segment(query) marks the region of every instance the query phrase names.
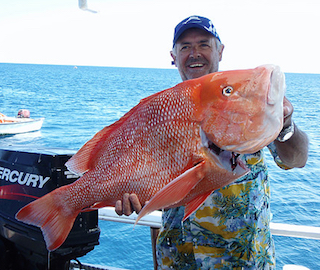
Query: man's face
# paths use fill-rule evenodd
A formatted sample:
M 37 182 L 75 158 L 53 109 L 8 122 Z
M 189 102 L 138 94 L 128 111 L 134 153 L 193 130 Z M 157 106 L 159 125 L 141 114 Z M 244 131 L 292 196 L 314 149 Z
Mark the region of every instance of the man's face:
M 219 62 L 222 58 L 222 54 L 224 46 L 222 45 L 218 48 L 217 48 L 215 39 L 212 35 L 201 29 L 192 28 L 185 31 L 181 36 L 176 43 L 174 52 L 171 52 L 174 62 L 178 69 L 181 77 L 183 81 L 200 77 L 208 74 L 214 72 L 218 71 L 219 66 Z

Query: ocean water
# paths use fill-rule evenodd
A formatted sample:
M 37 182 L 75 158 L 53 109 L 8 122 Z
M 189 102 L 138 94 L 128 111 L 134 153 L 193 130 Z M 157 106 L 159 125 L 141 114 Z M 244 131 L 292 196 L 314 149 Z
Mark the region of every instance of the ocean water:
M 171 87 L 180 82 L 180 78 L 177 70 L 100 67 L 36 65 L 14 64 L 0 64 L 0 112 L 10 116 L 15 116 L 20 108 L 29 109 L 33 118 L 46 117 L 41 131 L 11 136 L 0 136 L 0 146 L 17 145 L 33 145 L 43 147 L 57 147 L 73 149 L 78 149 L 98 131 L 117 120 L 126 112 L 138 103 L 140 99 L 158 91 Z M 284 171 L 276 167 L 266 150 L 267 159 L 271 181 L 273 222 L 303 225 L 320 226 L 320 126 L 320 74 L 294 74 L 288 73 L 286 77 L 287 83 L 287 96 L 294 106 L 294 122 L 308 134 L 310 142 L 309 157 L 307 165 L 303 168 Z M 134 231 L 132 225 L 100 221 L 101 232 L 100 245 L 79 260 L 84 262 L 130 269 L 153 269 L 150 235 L 149 227 L 137 226 Z M 320 269 L 320 241 L 287 237 L 275 236 L 277 259 L 277 269 L 282 269 L 284 264 L 296 264 L 305 266 L 313 270 Z

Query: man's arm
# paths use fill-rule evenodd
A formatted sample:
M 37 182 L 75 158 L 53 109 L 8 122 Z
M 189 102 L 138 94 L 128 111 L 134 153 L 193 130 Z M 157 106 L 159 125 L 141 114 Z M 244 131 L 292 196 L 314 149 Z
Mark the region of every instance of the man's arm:
M 290 168 L 300 167 L 299 168 L 304 167 L 307 161 L 308 157 L 308 145 L 309 143 L 307 135 L 294 124 L 292 120 L 293 108 L 292 104 L 285 97 L 284 102 L 284 122 L 283 127 L 284 129 L 291 125 L 294 125 L 294 132 L 292 136 L 287 141 L 281 142 L 277 140 L 274 141 L 276 147 L 277 153 L 283 164 Z

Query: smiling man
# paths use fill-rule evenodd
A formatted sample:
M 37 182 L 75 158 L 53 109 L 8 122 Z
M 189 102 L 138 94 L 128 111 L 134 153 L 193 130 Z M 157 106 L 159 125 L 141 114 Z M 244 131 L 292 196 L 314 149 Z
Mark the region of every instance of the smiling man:
M 263 150 L 250 154 L 245 154 L 242 159 L 251 170 L 249 174 L 222 188 L 213 192 L 206 200 L 200 208 L 183 222 L 184 207 L 173 208 L 163 211 L 161 228 L 157 240 L 157 255 L 158 269 L 197 269 L 243 269 L 247 270 L 266 269 L 275 269 L 275 257 L 274 246 L 270 230 L 271 211 L 270 206 L 270 187 L 268 173 L 264 160 Z M 218 70 L 224 47 L 210 19 L 198 16 L 191 16 L 178 24 L 175 29 L 171 55 L 174 63 L 179 71 L 182 80 L 194 79 Z M 308 139 L 305 133 L 298 128 L 292 120 L 293 108 L 290 102 L 285 98 L 284 103 L 284 118 L 283 129 L 276 140 L 268 146 L 277 165 L 284 169 L 305 166 L 308 155 Z M 116 205 L 116 211 L 119 215 L 123 214 L 128 215 L 133 211 L 140 212 L 141 204 L 135 194 L 125 194 L 123 200 L 119 200 Z
M 201 77 L 202 75 L 218 71 L 219 63 L 221 60 L 224 47 L 211 21 L 208 22 L 208 27 L 203 26 L 202 20 L 199 20 L 197 16 L 193 16 L 183 21 L 175 28 L 174 42 L 173 50 L 170 52 L 173 59 L 173 63 L 177 66 L 182 80 L 187 80 Z

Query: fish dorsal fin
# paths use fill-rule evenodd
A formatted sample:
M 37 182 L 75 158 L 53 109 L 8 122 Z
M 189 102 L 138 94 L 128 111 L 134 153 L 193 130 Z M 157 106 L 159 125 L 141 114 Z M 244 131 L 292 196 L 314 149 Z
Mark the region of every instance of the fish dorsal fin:
M 151 199 L 143 208 L 139 214 L 135 223 L 135 224 L 144 216 L 148 214 L 153 211 L 166 208 L 179 202 L 202 180 L 205 175 L 205 161 L 203 161 L 191 168 L 176 178 L 164 187 L 154 195 Z
M 183 220 L 184 221 L 194 212 L 200 207 L 212 192 L 213 191 L 210 191 L 206 193 L 199 196 L 185 205 L 184 215 Z
M 106 127 L 97 133 L 96 133 L 94 137 L 84 144 L 76 154 L 72 158 L 67 161 L 66 165 L 69 170 L 77 174 L 82 174 L 86 172 L 91 169 L 94 165 L 96 160 L 99 156 L 98 154 L 101 149 L 102 145 L 115 128 L 114 124 Z
M 162 92 L 160 92 L 141 100 L 139 104 L 134 107 L 117 121 L 110 125 L 104 128 L 100 131 L 96 133 L 94 137 L 84 144 L 76 154 L 72 158 L 67 161 L 66 165 L 68 169 L 74 173 L 79 174 L 83 174 L 94 167 L 96 163 L 96 160 L 100 157 L 103 152 L 103 145 L 108 142 L 113 132 L 119 129 L 123 124 L 127 122 L 128 119 L 140 109 L 148 103 L 156 96 Z

